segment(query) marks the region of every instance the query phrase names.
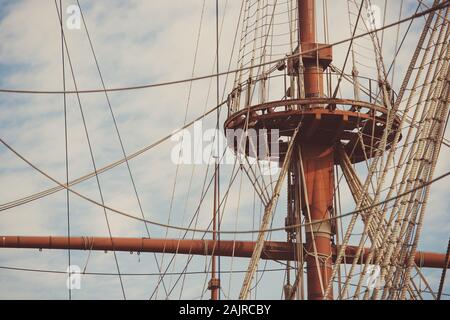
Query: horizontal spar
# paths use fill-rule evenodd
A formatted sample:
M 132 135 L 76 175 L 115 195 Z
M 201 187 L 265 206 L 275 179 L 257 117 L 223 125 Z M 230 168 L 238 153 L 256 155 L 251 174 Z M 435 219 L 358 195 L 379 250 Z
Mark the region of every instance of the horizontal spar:
M 172 239 L 140 238 L 122 238 L 116 237 L 112 238 L 100 237 L 70 237 L 36 236 L 0 236 L 0 248 L 23 248 L 46 249 L 62 249 L 108 251 L 147 252 L 177 254 L 210 255 L 214 252 L 215 256 L 251 258 L 255 246 L 255 242 L 249 241 L 232 241 L 194 240 Z M 297 245 L 285 242 L 266 241 L 264 247 L 261 258 L 267 260 L 288 260 L 292 261 L 297 259 Z M 429 252 L 423 252 L 417 251 L 415 258 L 415 262 L 419 267 L 434 268 L 443 268 L 445 264 L 445 254 Z M 345 263 L 352 263 L 354 254 L 356 253 L 357 247 L 347 245 Z M 369 250 L 365 248 L 365 254 L 361 255 L 362 257 L 367 256 Z M 333 259 L 336 253 L 336 248 L 333 246 Z M 359 263 L 364 262 L 364 257 L 357 262 Z

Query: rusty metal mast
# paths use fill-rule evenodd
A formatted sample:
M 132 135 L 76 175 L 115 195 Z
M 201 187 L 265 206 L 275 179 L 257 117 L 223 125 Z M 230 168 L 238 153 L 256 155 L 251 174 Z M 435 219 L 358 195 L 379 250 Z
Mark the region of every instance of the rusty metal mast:
M 303 168 L 297 172 L 304 171 L 304 177 L 300 177 L 297 181 L 305 180 L 304 184 L 308 193 L 303 202 L 304 206 L 303 211 L 306 216 L 306 222 L 312 222 L 329 218 L 333 202 L 334 176 L 333 166 L 334 162 L 334 151 L 333 146 L 334 140 L 321 142 L 306 141 L 301 143 L 299 151 L 301 158 L 297 160 L 304 163 L 297 164 Z M 329 221 L 318 225 L 318 230 L 306 230 L 306 251 L 316 253 L 306 255 L 308 294 L 308 299 L 323 299 L 323 293 L 325 289 L 329 285 L 332 265 L 331 256 L 331 225 Z M 319 53 L 315 58 L 303 57 L 304 73 L 305 98 L 320 98 L 324 97 L 323 80 L 323 72 L 330 60 L 331 52 L 318 51 Z M 319 47 L 316 40 L 315 0 L 298 0 L 299 14 L 299 30 L 300 38 L 299 47 L 302 51 Z M 322 53 L 329 54 L 325 58 Z M 331 293 L 328 298 L 333 298 Z M 304 188 L 300 186 L 299 190 Z

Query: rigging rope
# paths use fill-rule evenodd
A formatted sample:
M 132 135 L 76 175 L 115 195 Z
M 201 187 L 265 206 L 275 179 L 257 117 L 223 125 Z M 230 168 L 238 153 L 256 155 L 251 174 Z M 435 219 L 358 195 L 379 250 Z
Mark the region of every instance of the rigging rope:
M 107 88 L 106 90 L 100 89 L 76 90 L 64 91 L 66 92 L 55 90 L 36 90 L 14 89 L 0 88 L 1 93 L 33 94 L 78 94 L 97 93 L 106 91 L 111 92 L 135 90 L 159 87 L 178 84 L 210 78 L 214 78 L 218 76 L 223 76 L 228 74 L 232 74 L 237 72 L 267 65 L 275 64 L 286 60 L 317 51 L 317 49 L 312 49 L 289 55 L 284 58 L 277 59 L 258 64 L 251 67 L 247 67 L 221 72 L 218 74 L 212 74 L 190 78 L 157 83 L 125 87 Z M 379 32 L 420 17 L 425 16 L 433 12 L 450 6 L 450 0 L 447 0 L 439 4 L 403 19 L 370 31 L 365 32 L 357 35 L 353 38 L 349 38 L 334 42 L 323 47 L 321 49 L 327 48 L 343 44 L 356 39 Z
M 119 160 L 113 162 L 97 170 L 97 175 L 108 171 L 132 159 L 133 159 L 158 146 L 172 137 L 179 133 L 183 130 L 191 127 L 194 123 L 203 119 L 225 104 L 226 100 L 219 105 L 215 107 L 204 113 L 184 126 L 177 129 L 170 134 L 169 134 L 149 145 L 131 154 L 126 157 Z M 8 210 L 14 207 L 22 205 L 41 198 L 49 195 L 64 189 L 65 187 L 57 186 L 26 197 L 2 204 L 0 206 L 0 211 Z M 68 186 L 72 186 L 80 183 L 95 176 L 95 171 L 88 174 L 73 180 L 69 182 Z
M 93 148 L 91 142 L 87 126 L 86 120 L 81 101 L 79 93 L 77 95 L 77 100 L 83 125 L 87 143 L 89 150 L 91 160 L 94 171 L 100 198 L 105 218 L 106 224 L 111 241 L 113 241 L 111 229 L 106 209 L 103 205 L 105 204 L 102 190 L 99 178 L 97 172 L 97 168 L 93 152 Z M 62 35 L 65 49 L 67 56 L 74 87 L 78 92 L 78 85 L 76 80 L 75 73 L 73 66 L 66 39 L 64 33 Z M 119 276 L 119 280 L 122 293 L 124 299 L 126 300 L 126 296 L 124 287 L 122 279 L 120 275 L 120 269 L 115 249 L 113 251 L 114 259 Z M 54 1 L 60 24 L 62 24 L 62 16 L 60 16 L 57 0 Z
M 106 90 L 106 87 L 103 75 L 101 71 L 100 65 L 94 47 L 87 24 L 84 13 L 80 4 L 79 0 L 77 0 L 77 4 L 79 8 L 83 24 L 89 44 L 90 48 L 96 67 L 101 83 L 102 89 Z M 108 92 L 104 91 L 105 96 L 115 130 L 122 153 L 124 159 L 126 159 L 126 153 L 123 141 L 117 122 L 115 114 L 113 110 L 110 98 Z M 128 160 L 124 160 L 125 162 L 132 186 L 139 210 L 142 218 L 145 218 L 144 212 L 142 206 L 141 200 L 139 196 L 137 188 L 133 174 Z M 158 271 L 162 271 L 155 253 L 154 258 Z M 149 229 L 146 223 L 144 221 L 144 226 L 148 237 L 150 238 L 150 234 Z M 165 284 L 163 282 L 164 290 L 166 290 Z
M 0 137 L 0 143 L 2 144 L 24 162 L 48 179 L 81 198 L 91 203 L 104 208 L 112 212 L 137 221 L 142 221 L 152 225 L 166 228 L 166 227 L 177 230 L 206 233 L 212 233 L 211 230 L 204 229 L 186 228 L 179 226 L 166 224 L 140 218 L 136 216 L 100 203 L 68 187 L 51 176 L 32 163 L 2 139 Z M 325 219 L 319 220 L 312 222 L 300 224 L 296 224 L 284 227 L 253 230 L 241 230 L 237 231 L 225 230 L 221 230 L 220 233 L 225 234 L 232 234 L 236 233 L 243 234 L 247 234 L 265 232 L 283 231 L 287 229 L 294 229 L 300 227 L 304 227 L 338 219 L 362 213 L 363 212 L 398 199 L 437 182 L 450 176 L 450 171 L 449 171 L 441 175 L 410 190 L 379 202 L 367 207 L 362 208 L 343 214 Z
M 64 123 L 64 133 L 65 155 L 65 165 L 66 185 L 70 184 L 69 183 L 69 168 L 68 145 L 68 134 L 67 111 L 67 103 L 66 94 L 63 94 L 63 101 Z M 59 21 L 61 37 L 61 53 L 62 75 L 62 79 L 63 91 L 66 91 L 65 63 L 64 40 L 64 31 L 62 21 Z M 70 229 L 70 194 L 68 190 L 66 190 L 67 221 L 67 235 L 69 239 L 71 234 Z M 73 282 L 69 281 L 68 290 L 69 300 L 72 300 L 72 283 Z M 68 251 L 68 267 L 70 273 L 71 263 L 71 249 L 69 248 Z M 62 0 L 59 0 L 59 4 L 60 16 L 62 16 Z M 70 247 L 70 239 L 69 241 L 69 247 Z

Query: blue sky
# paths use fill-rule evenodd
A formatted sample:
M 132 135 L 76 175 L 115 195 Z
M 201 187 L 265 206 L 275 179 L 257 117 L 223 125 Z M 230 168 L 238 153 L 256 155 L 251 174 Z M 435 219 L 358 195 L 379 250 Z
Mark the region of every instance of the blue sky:
M 159 0 L 107 1 L 85 1 L 81 2 L 107 87 L 126 86 L 191 77 L 195 46 L 203 0 L 192 0 L 180 2 Z M 45 90 L 61 90 L 61 46 L 58 22 L 54 1 L 0 1 L 0 86 L 6 88 L 23 88 Z M 22 95 L 0 94 L 0 136 L 42 169 L 61 181 L 65 180 L 63 103 L 60 95 Z M 167 223 L 168 215 L 175 225 L 186 224 L 198 204 L 207 166 L 183 166 L 179 169 L 171 211 L 170 202 L 177 168 L 169 161 L 173 143 L 167 142 L 130 162 L 146 218 Z M 144 90 L 110 93 L 110 99 L 127 153 L 131 153 L 159 139 L 182 125 L 187 102 L 189 84 Z M 67 227 L 65 193 L 59 192 L 43 199 L 0 213 L 0 235 L 66 235 Z M 81 98 L 97 166 L 101 167 L 121 158 L 121 152 L 104 94 L 83 94 Z M 0 298 L 66 299 L 65 275 L 37 274 L 0 270 Z M 0 204 L 55 186 L 0 146 Z M 433 186 L 420 249 L 444 252 L 450 231 L 447 180 Z M 68 117 L 70 178 L 75 178 L 93 171 L 76 97 L 70 94 L 67 101 Z M 102 86 L 83 30 L 65 30 L 79 89 L 98 88 Z M 254 193 L 246 176 L 237 175 L 239 183 L 234 184 L 228 200 L 224 228 L 251 228 L 260 211 L 252 215 Z M 122 165 L 102 175 L 100 179 L 106 203 L 112 207 L 140 215 L 126 167 Z M 0 253 L 0 266 L 42 268 L 65 270 L 67 266 L 67 251 L 14 250 L 2 249 Z M 70 197 L 71 235 L 108 236 L 102 209 L 72 196 Z M 194 75 L 210 74 L 214 68 L 214 6 L 207 0 Z M 84 276 L 81 289 L 73 292 L 74 299 L 121 299 L 121 293 L 117 276 Z M 214 81 L 209 96 L 210 79 L 193 83 L 187 119 L 192 119 L 215 105 Z M 228 1 L 221 43 L 221 70 L 227 68 L 240 7 L 239 1 Z M 72 263 L 87 267 L 90 272 L 116 272 L 112 253 L 72 251 Z M 117 253 L 122 272 L 139 273 L 158 272 L 152 254 Z M 123 277 L 128 298 L 149 299 L 157 280 L 155 276 Z M 348 38 L 347 1 L 340 0 L 331 2 L 330 20 L 341 22 L 330 34 L 330 42 Z M 109 213 L 113 236 L 146 237 L 143 224 Z M 257 293 L 256 298 L 280 298 L 284 272 L 266 272 Z M 205 275 L 189 275 L 183 288 L 178 284 L 170 298 L 189 298 L 199 298 L 205 281 Z M 424 20 L 420 20 L 415 23 L 398 60 L 397 75 L 403 75 Z M 224 291 L 236 297 L 242 281 L 242 273 L 223 277 Z M 199 215 L 199 227 L 207 226 L 212 208 L 212 193 L 209 191 Z M 96 182 L 92 179 L 78 185 L 74 189 L 94 199 L 99 200 Z M 222 259 L 222 269 L 245 270 L 249 261 L 245 259 Z M 391 62 L 395 38 L 395 29 L 386 33 L 385 60 Z M 188 271 L 201 271 L 208 267 L 209 260 L 204 257 L 195 257 Z M 443 147 L 436 175 L 444 172 L 450 157 L 447 147 Z M 387 23 L 398 19 L 398 1 L 389 1 Z M 346 46 L 335 47 L 335 66 L 343 65 Z M 344 211 L 351 211 L 355 206 L 349 193 L 344 191 Z M 407 0 L 403 16 L 411 15 L 417 4 L 417 0 Z M 232 168 L 224 166 L 221 188 L 226 189 Z M 276 213 L 275 225 L 283 225 L 285 210 L 281 204 Z M 185 264 L 186 257 L 177 257 L 176 264 L 168 271 L 179 272 Z M 151 236 L 164 238 L 166 230 L 150 226 Z M 427 273 L 435 289 L 440 275 L 440 270 Z M 204 128 L 214 128 L 215 118 L 204 119 Z M 167 286 L 175 283 L 177 277 L 166 277 Z M 67 72 L 67 89 L 73 89 L 72 80 Z M 267 262 L 267 268 L 281 268 L 276 262 Z M 285 234 L 277 233 L 273 239 L 284 240 Z M 168 237 L 179 237 L 179 232 L 169 231 Z M 161 287 L 157 298 L 165 298 L 165 292 Z M 398 88 L 402 76 L 397 76 L 394 88 Z M 171 257 L 158 255 L 166 263 Z M 63 0 L 65 7 L 75 2 Z M 344 93 L 351 94 L 351 88 L 344 88 Z M 371 70 L 360 70 L 370 76 Z M 192 190 L 187 198 L 190 181 Z M 279 283 L 275 291 L 272 283 Z M 211 167 L 207 177 L 211 178 Z

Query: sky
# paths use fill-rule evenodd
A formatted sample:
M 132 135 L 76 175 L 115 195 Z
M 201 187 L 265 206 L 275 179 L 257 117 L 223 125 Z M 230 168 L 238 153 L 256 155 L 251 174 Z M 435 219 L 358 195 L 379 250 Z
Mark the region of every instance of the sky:
M 112 0 L 91 1 L 81 0 L 81 5 L 106 87 L 124 87 L 182 79 L 215 73 L 215 9 L 213 1 L 193 0 L 178 1 Z M 62 90 L 61 38 L 55 1 L 29 0 L 16 1 L 0 0 L 0 88 L 48 90 Z M 126 153 L 131 153 L 155 142 L 216 105 L 215 79 L 211 79 L 154 88 L 108 93 Z M 41 169 L 60 181 L 65 181 L 64 105 L 62 95 L 47 94 L 33 95 L 0 93 L 0 137 Z M 205 165 L 183 165 L 178 167 L 169 159 L 175 142 L 167 141 L 129 162 L 146 220 L 186 225 L 199 204 L 204 181 L 211 178 L 212 168 Z M 67 235 L 67 205 L 65 192 L 60 191 L 44 198 L 0 213 L 0 235 Z M 97 169 L 123 157 L 105 94 L 101 92 L 79 95 Z M 0 299 L 67 299 L 66 274 L 38 274 L 0 269 Z M 56 186 L 0 145 L 0 203 L 4 203 Z M 449 216 L 448 181 L 444 180 L 433 186 L 419 250 L 445 252 L 450 229 Z M 262 210 L 246 174 L 238 174 L 227 201 L 223 229 L 250 229 L 256 225 Z M 67 95 L 67 122 L 70 180 L 90 173 L 93 169 L 77 96 Z M 65 35 L 78 90 L 101 88 L 101 83 L 85 30 L 65 27 Z M 139 216 L 140 212 L 126 165 L 121 165 L 99 176 L 105 203 L 109 206 Z M 68 267 L 68 251 L 62 250 L 1 249 L 0 266 L 57 270 L 62 271 Z M 70 229 L 73 236 L 109 236 L 102 208 L 70 195 Z M 220 43 L 220 70 L 235 69 L 237 64 L 233 44 L 241 2 L 220 0 L 219 17 L 222 25 Z M 73 290 L 73 299 L 122 299 L 118 276 L 91 276 L 82 276 L 81 290 Z M 157 273 L 155 258 L 166 266 L 172 255 L 135 254 L 117 253 L 121 273 Z M 209 298 L 205 288 L 205 274 L 188 275 L 184 281 L 177 282 L 177 276 L 166 276 L 164 283 L 167 288 L 175 287 L 168 298 Z M 106 252 L 71 251 L 71 262 L 90 272 L 117 273 L 113 253 Z M 127 299 L 167 298 L 163 285 L 154 293 L 158 276 L 123 276 Z M 350 33 L 346 0 L 329 1 L 330 43 L 348 38 Z M 261 279 L 258 289 L 252 291 L 252 298 L 281 298 L 283 271 L 258 273 Z M 113 236 L 132 237 L 147 237 L 144 224 L 109 212 L 108 216 Z M 397 60 L 394 88 L 398 88 L 423 24 L 423 18 L 414 23 Z M 222 277 L 224 297 L 236 298 L 244 275 L 237 273 Z M 208 192 L 199 211 L 198 228 L 207 228 L 212 210 L 212 192 Z M 99 202 L 99 193 L 95 178 L 74 186 L 75 190 Z M 385 32 L 384 59 L 392 62 L 397 28 Z M 245 270 L 249 259 L 222 258 L 221 269 Z M 372 53 L 362 51 L 361 74 L 373 76 Z M 148 225 L 152 237 L 181 237 L 180 232 Z M 195 256 L 187 271 L 203 271 L 209 268 L 209 258 Z M 450 158 L 448 148 L 443 146 L 435 176 L 446 172 Z M 398 20 L 400 1 L 389 0 L 386 23 Z M 334 47 L 334 65 L 343 66 L 347 46 Z M 235 75 L 220 78 L 220 96 L 229 92 Z M 222 169 L 221 188 L 226 191 L 233 167 L 225 164 Z M 411 15 L 417 7 L 417 0 L 404 0 L 402 17 Z M 282 195 L 273 225 L 283 226 L 285 213 Z M 187 256 L 178 256 L 168 272 L 180 272 L 186 263 Z M 344 185 L 343 207 L 345 212 L 354 209 L 354 202 Z M 433 288 L 437 288 L 441 270 L 426 271 Z M 66 90 L 74 90 L 74 84 L 66 56 Z M 215 128 L 215 114 L 203 120 L 203 129 Z M 276 262 L 261 262 L 260 268 L 275 269 L 284 267 Z M 76 1 L 63 0 L 63 19 L 71 17 L 64 11 Z M 271 239 L 285 240 L 285 233 L 276 233 Z M 323 38 L 323 27 L 318 23 L 319 38 Z M 351 95 L 351 89 L 344 86 L 343 95 Z M 364 39 L 358 44 L 370 47 L 370 42 Z M 402 24 L 398 34 L 403 35 L 407 26 Z M 384 1 L 371 1 L 383 9 Z M 240 240 L 252 240 L 252 235 L 244 235 Z M 223 109 L 220 122 L 225 121 L 226 113 Z M 322 12 L 321 0 L 316 11 Z M 450 293 L 450 286 L 447 282 L 446 291 Z M 352 11 L 358 10 L 353 3 Z

